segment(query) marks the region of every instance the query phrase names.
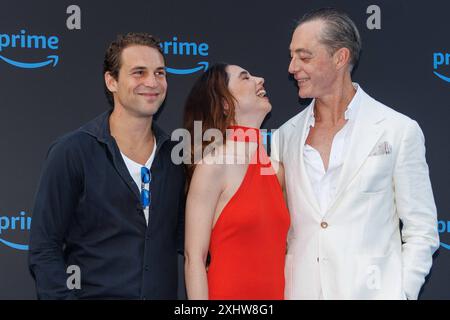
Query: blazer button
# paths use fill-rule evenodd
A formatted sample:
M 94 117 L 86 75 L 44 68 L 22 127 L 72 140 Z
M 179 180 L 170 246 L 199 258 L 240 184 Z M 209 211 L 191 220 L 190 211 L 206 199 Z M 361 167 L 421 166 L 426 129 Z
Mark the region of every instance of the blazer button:
M 325 229 L 328 227 L 328 223 L 324 221 L 322 223 L 321 221 L 321 226 L 324 230 Z

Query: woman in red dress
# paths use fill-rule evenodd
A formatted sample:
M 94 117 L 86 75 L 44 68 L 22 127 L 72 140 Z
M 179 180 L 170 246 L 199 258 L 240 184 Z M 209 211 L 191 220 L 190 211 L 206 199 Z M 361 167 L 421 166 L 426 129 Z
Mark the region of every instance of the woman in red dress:
M 284 299 L 284 269 L 287 233 L 290 225 L 289 213 L 283 198 L 284 174 L 281 164 L 271 162 L 261 143 L 260 125 L 272 108 L 265 91 L 263 78 L 253 76 L 247 71 L 236 65 L 215 64 L 198 79 L 190 93 L 185 106 L 185 125 L 191 134 L 191 163 L 188 167 L 189 187 L 186 208 L 185 273 L 188 299 Z M 197 140 L 201 133 L 204 142 Z M 208 253 L 211 262 L 207 265 Z

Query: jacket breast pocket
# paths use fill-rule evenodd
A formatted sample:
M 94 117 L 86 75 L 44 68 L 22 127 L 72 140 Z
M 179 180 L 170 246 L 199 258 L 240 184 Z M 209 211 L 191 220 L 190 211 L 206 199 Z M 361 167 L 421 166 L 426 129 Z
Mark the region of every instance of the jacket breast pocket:
M 392 175 L 393 171 L 393 158 L 391 154 L 385 154 L 383 155 L 369 156 L 366 160 L 361 169 L 360 180 L 360 188 L 361 192 L 366 193 L 372 193 L 383 192 L 389 190 L 392 186 L 393 179 Z

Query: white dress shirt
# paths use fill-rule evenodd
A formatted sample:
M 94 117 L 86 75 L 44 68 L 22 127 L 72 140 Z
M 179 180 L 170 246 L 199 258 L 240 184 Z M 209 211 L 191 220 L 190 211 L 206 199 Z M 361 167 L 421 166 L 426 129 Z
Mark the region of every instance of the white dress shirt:
M 326 171 L 319 152 L 311 146 L 305 143 L 309 134 L 310 128 L 315 126 L 314 107 L 314 103 L 312 106 L 311 115 L 308 121 L 308 127 L 303 144 L 305 144 L 304 153 L 304 159 L 306 170 L 316 197 L 320 206 L 322 216 L 324 215 L 336 195 L 336 190 L 344 160 L 347 153 L 350 141 L 352 130 L 359 106 L 360 98 L 360 92 L 358 84 L 354 83 L 356 93 L 346 109 L 344 116 L 347 122 L 341 130 L 337 133 L 333 139 L 328 168 Z

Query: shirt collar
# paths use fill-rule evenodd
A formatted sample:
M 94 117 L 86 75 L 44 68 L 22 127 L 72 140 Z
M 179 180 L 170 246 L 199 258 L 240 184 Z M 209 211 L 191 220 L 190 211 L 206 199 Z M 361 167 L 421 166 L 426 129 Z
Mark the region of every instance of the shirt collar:
M 101 114 L 96 118 L 92 120 L 86 124 L 82 127 L 81 126 L 81 131 L 85 132 L 96 138 L 103 143 L 109 143 L 112 139 L 111 132 L 110 134 L 109 118 L 113 110 L 111 109 Z M 155 137 L 155 141 L 159 142 L 158 148 L 165 140 L 170 140 L 170 136 L 163 131 L 155 122 L 153 118 L 152 125 L 152 130 Z
M 360 95 L 361 97 L 362 91 L 358 83 L 352 83 L 354 88 L 355 88 L 356 92 L 354 96 L 347 107 L 346 112 L 345 110 L 344 116 L 345 120 L 354 120 L 355 116 L 356 116 L 356 112 L 359 107 Z M 308 121 L 308 127 L 314 127 L 315 125 L 315 118 L 314 113 L 315 99 L 311 105 L 311 110 L 310 115 Z

